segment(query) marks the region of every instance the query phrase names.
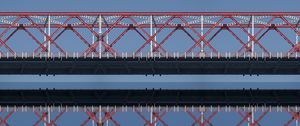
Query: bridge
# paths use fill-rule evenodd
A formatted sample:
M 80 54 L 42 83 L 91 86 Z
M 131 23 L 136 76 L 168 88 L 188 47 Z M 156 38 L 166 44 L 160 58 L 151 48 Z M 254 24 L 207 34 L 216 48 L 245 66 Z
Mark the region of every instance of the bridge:
M 0 64 L 0 74 L 156 74 L 154 75 L 163 74 L 299 74 L 300 72 L 298 60 L 299 46 L 298 40 L 299 32 L 300 13 L 295 12 L 178 12 L 0 12 Z
M 299 50 L 299 34 L 300 12 L 0 12 L 0 74 L 69 75 L 75 74 L 80 75 L 121 75 L 128 74 L 132 75 L 195 74 L 246 74 L 255 75 L 266 74 L 295 75 L 300 73 Z M 209 90 L 173 90 L 157 89 L 135 90 L 71 90 L 50 89 L 30 90 L 11 90 L 1 89 L 0 94 L 0 125 L 12 125 L 21 118 L 24 125 L 38 125 L 43 124 L 48 126 L 66 124 L 70 121 L 82 126 L 89 125 L 113 125 L 117 126 L 137 124 L 153 126 L 160 125 L 223 125 L 229 123 L 239 126 L 245 124 L 253 126 L 264 124 L 264 119 L 270 119 L 280 125 L 288 126 L 299 121 L 299 90 L 267 90 L 263 89 Z M 277 114 L 288 118 L 273 118 Z M 235 117 L 230 122 L 224 116 Z M 83 118 L 74 120 L 75 114 Z M 182 120 L 186 120 L 187 124 L 182 124 Z M 25 118 L 24 113 L 30 115 Z

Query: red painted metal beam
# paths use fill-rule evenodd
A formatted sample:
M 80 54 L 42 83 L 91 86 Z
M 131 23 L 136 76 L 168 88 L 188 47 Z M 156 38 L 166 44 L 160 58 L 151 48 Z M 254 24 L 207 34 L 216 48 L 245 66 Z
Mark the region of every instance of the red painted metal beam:
M 36 28 L 37 26 L 41 28 L 46 28 L 48 27 L 43 24 L 39 24 L 35 25 L 29 24 L 27 24 L 22 27 L 27 28 Z M 245 28 L 249 28 L 249 25 L 247 24 L 239 24 L 241 25 L 231 24 L 233 25 L 228 25 L 229 28 L 241 28 L 241 27 Z M 282 24 L 275 26 L 278 28 L 285 28 L 296 27 L 296 24 L 292 24 L 291 26 L 286 24 Z M 6 28 L 10 27 L 13 28 L 17 28 L 20 26 L 18 25 L 12 25 L 12 26 L 8 24 L 0 24 L 0 28 Z M 66 28 L 69 27 L 65 24 L 66 25 L 57 24 L 51 24 L 51 28 L 57 28 L 62 27 Z M 128 28 L 128 25 L 123 24 L 113 25 L 114 28 Z M 139 27 L 142 28 L 150 28 L 150 24 L 139 24 Z M 81 24 L 76 25 L 72 26 L 74 28 L 86 28 L 86 26 Z M 196 28 L 201 28 L 201 24 L 189 24 L 191 27 Z M 214 24 L 203 24 L 203 28 L 210 28 L 214 26 Z M 169 24 L 163 27 L 166 28 L 176 28 L 177 26 L 178 25 L 173 25 Z M 255 23 L 254 28 L 262 28 L 266 26 L 262 24 L 261 24 L 256 24 Z M 113 26 L 111 25 L 113 24 L 108 24 L 106 25 L 102 25 L 102 28 L 109 28 Z M 154 27 L 152 28 L 159 28 L 163 26 L 163 24 L 157 24 L 152 26 Z M 87 24 L 91 27 L 94 28 L 98 28 L 99 26 L 98 24 L 92 25 L 94 24 Z M 214 27 L 217 28 L 221 28 L 224 26 L 222 25 L 218 25 Z M 182 26 L 180 27 L 187 28 L 188 28 L 188 26 Z
M 134 52 L 134 55 L 140 55 L 145 50 L 150 53 L 155 52 L 165 55 L 169 52 L 164 46 L 167 41 L 170 37 L 175 36 L 173 33 L 177 30 L 183 30 L 185 34 L 190 38 L 192 43 L 184 54 L 189 55 L 192 53 L 200 53 L 197 47 L 208 52 L 211 52 L 218 56 L 220 51 L 215 44 L 211 44 L 214 38 L 220 36 L 221 30 L 227 30 L 230 34 L 233 37 L 242 45 L 239 50 L 233 50 L 230 52 L 238 52 L 239 56 L 243 54 L 255 52 L 251 47 L 256 47 L 267 56 L 271 53 L 270 49 L 261 43 L 261 39 L 268 31 L 275 30 L 284 40 L 289 46 L 285 52 L 285 56 L 293 55 L 299 52 L 300 42 L 293 42 L 293 38 L 291 38 L 289 34 L 300 36 L 300 31 L 298 30 L 300 19 L 300 12 L 0 12 L 0 47 L 3 46 L 10 54 L 14 54 L 19 51 L 12 48 L 6 44 L 17 30 L 24 30 L 37 45 L 37 48 L 30 52 L 38 56 L 43 52 L 51 52 L 49 48 L 53 45 L 62 55 L 66 55 L 67 51 L 67 47 L 63 48 L 55 41 L 67 30 L 73 31 L 80 41 L 87 46 L 80 56 L 107 54 L 110 56 L 118 57 L 120 53 L 117 48 L 113 47 L 124 36 L 126 36 L 128 31 L 134 29 L 137 33 L 137 35 L 143 38 L 141 46 L 127 52 Z M 113 42 L 102 39 L 110 34 L 113 34 Z M 88 36 L 86 37 L 86 32 L 97 39 L 90 43 Z M 45 28 L 51 29 L 51 33 L 44 32 Z M 152 50 L 148 49 L 150 43 L 156 45 L 151 48 Z M 250 33 L 249 28 L 255 29 L 255 33 Z M 159 36 L 167 36 L 156 41 L 156 38 Z M 45 40 L 39 40 L 38 36 L 45 37 Z M 242 39 L 245 35 L 249 38 L 247 41 Z M 292 32 L 286 33 L 286 28 Z M 100 33 L 99 29 L 106 29 Z M 174 52 L 182 51 L 181 48 Z M 255 15 L 258 19 L 251 17 Z M 50 19 L 51 15 L 55 19 Z M 238 34 L 237 30 L 242 30 Z M 119 33 L 115 30 L 124 32 Z M 153 29 L 156 29 L 152 35 Z M 0 52 L 5 53 L 3 49 Z M 206 52 L 203 53 L 207 56 Z M 160 19 L 152 18 L 155 17 Z M 100 22 L 100 20 L 105 20 Z M 252 43 L 255 45 L 250 45 Z M 225 43 L 216 43 L 219 44 Z
M 202 16 L 200 15 L 209 16 L 229 16 L 236 15 L 249 16 L 253 15 L 260 16 L 279 16 L 283 15 L 298 16 L 300 15 L 300 12 L 0 12 L 0 15 L 3 16 L 29 16 L 27 15 L 34 16 L 49 16 L 47 15 L 56 16 L 63 16 L 67 15 L 74 16 L 84 15 L 89 16 L 101 15 L 104 16 L 118 16 L 122 15 L 127 16 L 152 16 L 150 15 L 157 16 L 163 16 L 167 15 L 180 16 Z
M 3 117 L 0 117 L 0 126 L 5 125 L 6 126 L 10 126 L 7 122 L 8 118 L 10 118 L 11 117 L 14 112 L 15 114 L 15 111 L 9 111 L 11 112 L 7 112 L 9 113 Z M 0 113 L 2 112 L 1 110 Z

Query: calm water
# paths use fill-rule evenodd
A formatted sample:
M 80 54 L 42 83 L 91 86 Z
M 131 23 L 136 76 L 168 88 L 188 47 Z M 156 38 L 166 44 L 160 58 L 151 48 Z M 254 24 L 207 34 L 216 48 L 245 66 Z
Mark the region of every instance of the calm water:
M 242 88 L 248 89 L 252 88 L 253 89 L 259 88 L 260 89 L 300 89 L 300 83 L 298 82 L 185 82 L 130 82 L 0 82 L 0 88 L 3 89 L 40 89 L 38 88 L 44 89 L 48 88 L 49 89 L 55 88 L 56 89 L 147 89 L 145 88 L 152 89 L 152 88 L 159 89 L 214 89 L 244 89 Z

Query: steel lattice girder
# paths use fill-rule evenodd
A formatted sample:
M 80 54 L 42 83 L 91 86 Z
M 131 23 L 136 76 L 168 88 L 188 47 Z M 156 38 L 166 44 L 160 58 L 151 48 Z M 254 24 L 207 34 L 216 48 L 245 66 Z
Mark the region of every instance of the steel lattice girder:
M 122 38 L 127 35 L 128 30 L 132 30 L 136 32 L 136 37 L 141 36 L 145 42 L 136 44 L 143 44 L 138 48 L 136 48 L 134 54 L 139 55 L 148 45 L 152 45 L 150 52 L 158 52 L 164 55 L 170 50 L 164 47 L 164 43 L 172 36 L 174 32 L 180 30 L 184 31 L 184 36 L 189 36 L 193 44 L 185 53 L 197 52 L 196 47 L 216 55 L 221 52 L 215 46 L 211 44 L 214 38 L 219 35 L 219 31 L 228 31 L 236 40 L 241 46 L 239 50 L 231 50 L 231 52 L 238 52 L 240 56 L 244 53 L 255 52 L 253 48 L 255 46 L 262 52 L 269 56 L 270 50 L 264 45 L 260 41 L 269 31 L 273 30 L 289 45 L 289 49 L 284 52 L 284 56 L 291 56 L 300 50 L 298 40 L 294 43 L 289 34 L 293 34 L 299 36 L 298 25 L 300 21 L 300 12 L 0 12 L 0 46 L 3 47 L 2 53 L 8 52 L 14 54 L 20 50 L 13 50 L 7 43 L 10 39 L 17 31 L 22 30 L 37 44 L 37 48 L 33 49 L 31 53 L 38 55 L 42 52 L 51 52 L 50 47 L 52 46 L 65 56 L 68 50 L 61 47 L 60 43 L 57 43 L 57 39 L 67 30 L 71 30 L 83 43 L 87 45 L 86 49 L 82 52 L 78 51 L 83 55 L 91 55 L 91 53 L 98 55 L 104 53 L 109 53 L 109 55 L 115 55 L 119 56 L 121 52 L 113 46 Z M 114 30 L 124 31 L 113 35 L 115 39 L 110 42 L 103 38 L 109 34 L 113 34 Z M 84 29 L 96 38 L 91 42 L 88 41 L 89 38 L 84 37 L 82 29 Z M 38 40 L 37 34 L 45 37 L 45 40 Z M 160 33 L 164 30 L 168 30 L 171 32 L 167 34 Z M 241 34 L 248 37 L 248 41 L 241 37 Z M 290 33 L 286 33 L 284 29 L 289 29 Z M 159 35 L 165 37 L 156 39 Z M 44 31 L 44 28 L 48 29 L 48 31 Z M 252 28 L 253 32 L 248 30 Z M 154 32 L 151 28 L 156 29 Z M 237 33 L 236 29 L 240 32 Z
M 178 123 L 195 126 L 193 125 L 207 126 L 224 124 L 222 125 L 234 124 L 238 126 L 246 124 L 253 126 L 265 125 L 265 123 L 275 122 L 279 125 L 289 126 L 298 121 L 299 121 L 299 113 L 298 106 L 225 106 L 173 106 L 100 106 L 47 106 L 25 106 L 1 106 L 0 113 L 0 124 L 6 126 L 19 124 L 18 119 L 27 114 L 26 123 L 31 123 L 35 126 L 41 124 L 49 126 L 65 124 L 70 123 L 69 119 L 74 121 L 71 121 L 73 125 L 78 123 L 82 126 L 93 124 L 100 125 L 110 125 L 119 126 L 124 124 L 152 126 L 159 125 L 167 126 L 173 124 L 173 125 Z M 76 120 L 82 120 L 82 122 L 74 120 L 74 115 L 82 115 L 79 119 L 77 116 Z M 277 118 L 273 115 L 279 114 L 282 118 Z M 269 120 L 273 118 L 277 121 L 266 121 L 265 118 Z M 180 119 L 180 121 L 173 118 L 181 118 L 185 117 L 185 120 Z M 127 118 L 131 120 L 130 122 L 126 122 Z M 227 114 L 231 116 L 224 118 Z M 31 120 L 31 116 L 34 115 Z M 288 118 L 283 118 L 284 116 Z

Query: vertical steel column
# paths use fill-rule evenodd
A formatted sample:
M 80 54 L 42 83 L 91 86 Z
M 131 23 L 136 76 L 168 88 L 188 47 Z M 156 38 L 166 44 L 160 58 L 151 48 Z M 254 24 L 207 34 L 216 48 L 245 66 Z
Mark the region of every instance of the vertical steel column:
M 47 38 L 45 34 L 43 37 L 43 42 L 46 42 L 47 40 Z M 45 26 L 44 30 L 45 33 L 47 33 L 47 28 Z M 47 47 L 47 43 L 44 43 L 43 46 L 46 47 Z M 46 26 L 46 22 L 48 25 L 49 18 L 49 16 L 47 22 L 46 21 L 45 24 Z
M 203 29 L 204 22 L 204 18 L 202 14 L 201 17 L 201 36 L 205 35 L 204 34 L 204 27 Z M 204 52 L 204 43 L 202 39 L 201 44 L 201 52 Z
M 255 121 L 254 114 L 254 107 L 252 105 L 251 112 L 251 124 L 255 124 L 254 121 Z
M 103 124 L 102 119 L 102 106 L 100 104 L 99 108 L 98 112 L 99 110 L 99 124 Z
M 109 37 L 108 39 L 109 35 L 109 32 L 107 32 L 106 36 L 106 44 L 109 45 L 109 41 L 108 43 Z M 109 28 L 106 28 L 106 31 L 108 31 Z M 109 53 L 108 51 L 107 54 L 107 58 L 109 54 Z
M 157 42 L 157 35 L 154 36 L 154 41 Z M 155 26 L 154 29 L 154 34 L 156 34 L 157 30 Z M 157 46 L 157 44 L 155 42 L 153 46 L 154 46 L 155 49 Z M 155 22 L 154 18 L 152 18 L 154 22 L 155 23 Z M 155 25 L 156 25 L 157 24 L 155 24 Z M 159 44 L 159 43 L 158 42 L 158 44 Z M 159 54 L 160 54 L 160 53 L 159 52 Z
M 48 122 L 47 121 L 48 116 L 47 118 L 48 113 L 46 111 L 45 113 L 44 119 L 43 123 L 44 121 L 44 126 L 47 126 Z M 43 116 L 44 111 L 43 113 L 42 111 L 42 116 Z M 45 107 L 44 110 L 45 112 Z M 41 111 L 43 110 L 39 110 Z
M 49 14 L 48 19 L 48 38 L 49 36 L 48 45 L 48 57 L 52 56 L 51 55 L 51 47 L 50 49 L 51 46 L 50 39 L 51 33 L 51 29 L 50 31 L 51 27 L 51 23 L 50 19 L 51 21 L 51 17 Z
M 299 40 L 299 38 L 297 37 L 299 37 L 297 33 L 296 34 L 296 41 L 295 45 L 297 45 Z M 298 57 L 298 53 L 296 51 L 296 57 Z M 297 27 L 297 31 L 299 31 L 298 25 Z
M 154 117 L 154 126 L 157 126 L 157 117 L 156 116 Z M 154 111 L 156 111 L 156 108 L 154 107 Z M 158 110 L 160 112 L 160 109 Z M 160 107 L 159 107 L 160 108 Z
M 50 20 L 49 17 L 51 16 L 47 16 L 47 20 L 45 21 L 45 25 L 46 25 L 48 26 L 44 28 L 44 32 L 46 33 L 50 30 L 47 31 L 48 28 L 49 30 L 49 24 Z M 43 38 L 44 42 L 47 41 L 47 37 L 45 34 Z M 50 43 L 46 43 L 42 46 L 47 47 L 47 48 L 49 52 L 48 44 Z M 49 33 L 48 32 L 48 34 L 49 34 Z M 49 56 L 49 55 L 48 54 L 48 56 Z
M 150 37 L 152 37 L 153 33 L 153 19 L 152 21 L 153 16 L 151 14 L 150 19 Z M 153 56 L 153 42 L 151 39 L 150 44 L 150 52 L 152 58 Z
M 254 24 L 255 18 L 252 14 L 252 26 L 251 35 L 254 36 Z M 254 52 L 255 54 L 254 47 L 255 45 L 253 44 L 255 44 L 253 39 L 252 38 L 251 48 L 252 46 L 251 50 L 252 54 L 251 54 L 253 58 L 254 56 Z
M 100 14 L 98 17 L 98 25 L 99 29 L 98 27 L 99 32 L 98 30 L 99 34 L 99 43 L 100 41 L 99 46 L 99 52 L 101 56 L 102 50 L 102 17 Z
M 96 113 L 95 114 L 95 119 L 97 117 L 97 113 L 95 112 L 94 112 L 94 108 L 93 105 L 91 109 L 92 113 Z M 93 119 L 92 121 L 92 126 L 96 125 L 95 124 L 95 121 Z M 92 55 L 93 55 L 93 54 L 92 53 Z
M 246 52 L 247 50 L 246 54 L 248 52 L 250 47 L 251 47 L 251 44 L 249 42 L 247 46 L 248 46 L 248 50 L 247 48 Z M 247 42 L 251 41 L 250 40 L 250 36 L 248 34 L 247 36 Z M 250 28 L 248 26 L 247 31 L 250 35 Z M 250 17 L 251 21 L 253 20 L 251 15 L 251 19 Z M 249 126 L 249 124 L 247 125 Z M 249 22 L 250 22 L 250 21 L 249 20 Z M 252 51 L 252 50 L 251 49 L 251 51 Z M 251 54 L 252 56 L 252 53 Z M 249 119 L 249 121 L 250 121 L 250 120 Z
M 251 126 L 250 119 L 249 115 L 247 119 L 248 125 L 249 126 Z
M 154 36 L 154 41 L 157 42 L 157 35 Z M 154 34 L 156 34 L 157 30 L 155 26 L 154 29 Z M 157 46 L 157 44 L 155 42 L 154 45 L 155 49 Z M 155 18 L 153 16 L 152 19 L 154 22 L 155 23 Z M 155 24 L 155 25 L 156 25 L 157 24 Z
M 51 111 L 49 105 L 48 108 L 48 114 L 47 112 L 48 116 L 48 124 L 52 123 L 51 122 L 51 117 L 50 113 Z
M 157 117 L 154 117 L 154 123 L 155 121 L 154 126 L 157 126 Z
M 151 105 L 150 112 L 150 124 L 153 125 L 153 119 L 152 121 L 153 115 L 153 107 Z
M 296 126 L 298 126 L 299 121 L 298 123 L 298 121 L 300 120 L 296 119 L 295 122 Z M 296 108 L 296 112 L 298 112 L 298 107 L 296 106 L 295 110 Z M 297 29 L 298 29 L 298 28 L 297 27 Z M 297 34 L 297 36 L 298 36 L 298 35 Z M 297 40 L 297 42 L 298 42 L 298 41 Z
M 109 119 L 106 119 L 106 126 L 109 126 Z M 109 112 L 109 106 L 107 106 L 107 110 L 105 111 Z M 106 117 L 107 116 L 106 112 L 104 116 Z M 107 42 L 108 42 L 108 41 L 107 40 Z
M 201 124 L 204 124 L 204 113 L 205 112 L 201 111 Z

